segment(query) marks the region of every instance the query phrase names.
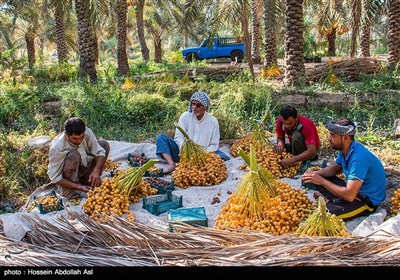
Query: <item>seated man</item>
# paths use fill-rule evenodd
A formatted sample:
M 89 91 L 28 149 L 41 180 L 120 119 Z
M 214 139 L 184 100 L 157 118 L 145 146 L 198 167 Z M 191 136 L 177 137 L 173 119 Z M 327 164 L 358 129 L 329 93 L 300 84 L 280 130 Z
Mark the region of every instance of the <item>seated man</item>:
M 210 99 L 206 93 L 198 91 L 191 96 L 189 104 L 189 110 L 181 114 L 178 123 L 194 142 L 200 145 L 208 152 L 212 151 L 216 153 L 224 160 L 229 160 L 230 158 L 224 153 L 218 150 L 220 138 L 219 121 L 214 117 L 205 111 L 209 109 L 210 103 Z M 156 139 L 156 154 L 167 160 L 168 167 L 164 170 L 164 174 L 169 174 L 175 170 L 176 164 L 179 160 L 179 153 L 185 139 L 182 133 L 176 127 L 174 139 L 171 138 L 164 134 L 159 134 Z
M 64 132 L 60 133 L 52 142 L 50 147 L 49 154 L 48 175 L 51 182 L 60 186 L 62 191 L 62 195 L 72 199 L 80 196 L 75 190 L 88 192 L 90 187 L 99 187 L 102 182 L 100 177 L 104 169 L 105 163 L 110 150 L 110 144 L 105 140 L 98 140 L 90 128 L 86 127 L 84 122 L 79 118 L 74 117 L 67 119 L 64 125 Z
M 276 152 L 279 154 L 285 151 L 292 154 L 293 156 L 282 160 L 281 164 L 286 167 L 291 166 L 299 162 L 310 160 L 314 160 L 318 158 L 317 151 L 320 147 L 320 141 L 317 129 L 313 121 L 305 116 L 298 115 L 297 110 L 292 106 L 288 105 L 281 109 L 280 114 L 281 115 L 276 122 L 276 131 L 277 141 Z M 289 144 L 285 144 L 285 138 L 287 134 Z
M 356 126 L 349 118 L 340 118 L 335 121 L 328 122 L 327 128 L 330 132 L 328 139 L 332 148 L 339 151 L 335 163 L 323 169 L 315 171 L 307 171 L 302 177 L 303 183 L 310 183 L 314 184 L 317 190 L 328 200 L 327 205 L 327 209 L 333 214 L 344 220 L 352 219 L 359 216 L 363 216 L 375 212 L 380 203 L 386 199 L 386 176 L 383 165 L 378 158 L 360 143 L 354 140 L 354 135 L 356 131 Z M 343 171 L 347 179 L 347 183 L 335 175 Z

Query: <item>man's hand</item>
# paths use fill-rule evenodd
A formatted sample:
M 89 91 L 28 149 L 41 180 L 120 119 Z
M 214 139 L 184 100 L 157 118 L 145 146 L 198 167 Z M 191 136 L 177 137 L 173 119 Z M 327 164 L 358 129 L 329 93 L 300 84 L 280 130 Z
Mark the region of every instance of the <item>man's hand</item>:
M 281 160 L 281 165 L 285 167 L 293 166 L 296 162 L 292 157 L 290 158 L 285 158 Z
M 81 187 L 80 191 L 82 191 L 86 193 L 90 190 L 90 187 L 85 185 L 81 185 Z
M 305 183 L 312 183 L 316 185 L 322 185 L 324 178 L 318 174 L 314 171 L 308 170 L 310 171 L 306 171 L 302 176 L 302 181 Z
M 102 182 L 101 177 L 97 175 L 93 175 L 93 171 L 89 176 L 88 182 L 89 182 L 91 187 L 97 187 L 101 186 Z
M 280 154 L 284 151 L 285 151 L 285 145 L 283 141 L 280 141 L 278 140 L 276 148 L 277 153 Z

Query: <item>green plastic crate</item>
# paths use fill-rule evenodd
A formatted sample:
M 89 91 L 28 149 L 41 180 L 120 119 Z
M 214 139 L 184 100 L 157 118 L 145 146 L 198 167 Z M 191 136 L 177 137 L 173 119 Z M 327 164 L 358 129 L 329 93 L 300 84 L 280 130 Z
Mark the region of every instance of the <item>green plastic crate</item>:
M 173 231 L 173 224 L 177 221 L 186 223 L 195 226 L 199 226 L 208 227 L 208 219 L 206 215 L 205 208 L 203 207 L 197 207 L 193 208 L 170 209 L 168 212 L 169 227 L 170 231 Z
M 62 203 L 62 199 L 58 198 L 56 194 L 55 190 L 53 189 L 48 193 L 41 196 L 34 196 L 34 202 L 40 213 L 40 214 L 44 214 L 55 211 L 63 210 L 64 208 Z M 53 196 L 57 197 L 58 199 L 56 204 L 50 205 L 45 205 L 36 201 L 40 198 L 44 197 L 46 196 Z
M 183 197 L 181 196 L 177 196 L 173 195 L 171 190 L 169 190 L 164 194 L 160 194 L 151 196 L 143 197 L 143 208 L 144 208 L 154 215 L 158 216 L 162 213 L 166 212 L 171 209 L 174 209 L 182 207 L 183 203 L 182 205 Z

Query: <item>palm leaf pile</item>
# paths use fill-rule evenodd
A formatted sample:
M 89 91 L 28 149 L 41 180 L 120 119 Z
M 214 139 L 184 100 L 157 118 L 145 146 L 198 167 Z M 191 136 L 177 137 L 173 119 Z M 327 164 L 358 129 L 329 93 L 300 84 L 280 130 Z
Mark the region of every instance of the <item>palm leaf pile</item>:
M 232 232 L 203 227 L 196 227 L 181 223 L 175 223 L 176 232 L 172 233 L 164 229 L 135 222 L 116 216 L 103 224 L 98 223 L 83 213 L 70 212 L 71 220 L 61 217 L 56 224 L 52 224 L 36 215 L 24 213 L 19 217 L 27 222 L 32 230 L 25 235 L 24 241 L 17 241 L 5 238 L 1 223 L 0 230 L 1 254 L 0 265 L 5 266 L 250 266 L 372 266 L 398 266 L 400 257 L 400 239 L 395 237 L 381 240 L 363 237 L 301 237 L 289 234 L 279 236 L 240 229 L 236 229 Z
M 333 76 L 344 78 L 350 81 L 358 81 L 363 74 L 374 74 L 379 73 L 382 69 L 381 64 L 379 60 L 374 58 L 356 58 L 352 59 L 349 59 L 327 63 L 317 64 L 319 65 L 314 67 L 306 70 L 307 81 L 315 81 L 324 80 L 329 75 L 335 75 Z

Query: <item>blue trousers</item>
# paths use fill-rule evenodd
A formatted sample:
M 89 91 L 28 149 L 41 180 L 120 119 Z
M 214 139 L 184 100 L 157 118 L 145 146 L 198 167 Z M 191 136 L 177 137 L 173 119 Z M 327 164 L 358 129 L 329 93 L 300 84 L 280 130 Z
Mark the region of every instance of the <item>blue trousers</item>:
M 174 162 L 179 162 L 179 148 L 175 141 L 170 137 L 164 134 L 159 134 L 156 138 L 156 154 L 160 156 L 164 153 L 167 154 L 171 155 L 172 158 Z M 231 158 L 223 152 L 218 150 L 214 152 L 222 158 L 225 162 Z

